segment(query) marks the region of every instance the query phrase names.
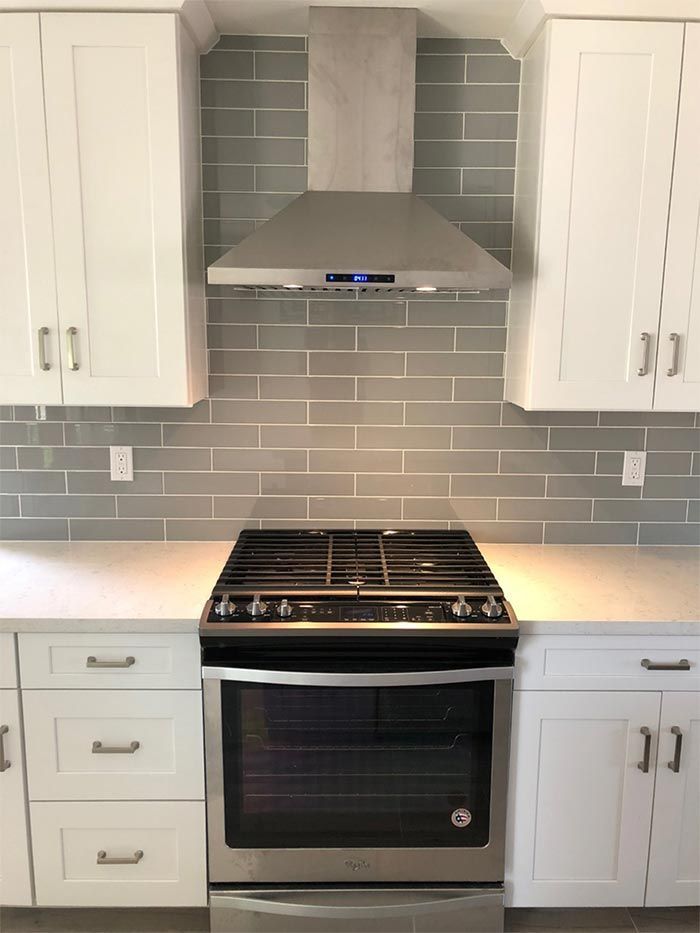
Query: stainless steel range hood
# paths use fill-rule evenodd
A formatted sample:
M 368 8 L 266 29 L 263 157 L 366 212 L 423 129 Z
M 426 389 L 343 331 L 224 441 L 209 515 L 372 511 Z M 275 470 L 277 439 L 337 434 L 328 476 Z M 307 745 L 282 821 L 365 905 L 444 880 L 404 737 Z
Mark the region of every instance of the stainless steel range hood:
M 419 291 L 507 288 L 511 280 L 510 271 L 441 216 L 429 204 L 411 192 L 413 161 L 413 128 L 415 92 L 416 10 L 408 9 L 317 7 L 310 9 L 309 62 L 309 189 L 208 268 L 209 283 L 271 288 L 343 289 L 348 288 Z

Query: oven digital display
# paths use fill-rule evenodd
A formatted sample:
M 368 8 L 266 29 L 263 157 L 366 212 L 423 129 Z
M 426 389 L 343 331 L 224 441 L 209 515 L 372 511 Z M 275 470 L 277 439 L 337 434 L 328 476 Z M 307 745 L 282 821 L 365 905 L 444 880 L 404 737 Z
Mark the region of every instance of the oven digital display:
M 327 283 L 343 283 L 366 284 L 377 283 L 390 284 L 395 282 L 395 274 L 382 274 L 362 273 L 357 272 L 353 273 L 328 273 L 324 276 Z
M 376 607 L 356 607 L 342 607 L 341 612 L 342 621 L 377 621 L 378 617 Z

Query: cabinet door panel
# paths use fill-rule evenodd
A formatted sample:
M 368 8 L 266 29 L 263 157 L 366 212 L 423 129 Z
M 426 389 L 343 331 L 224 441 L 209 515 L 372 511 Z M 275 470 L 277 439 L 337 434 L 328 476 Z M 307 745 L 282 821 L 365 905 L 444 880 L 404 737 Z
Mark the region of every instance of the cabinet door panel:
M 50 196 L 46 143 L 39 26 L 38 14 L 0 14 L 0 199 L 0 221 L 2 245 L 0 249 L 0 402 L 24 404 L 60 404 L 62 399 L 56 307 Z M 39 340 L 43 341 L 47 370 L 40 366 Z M 47 328 L 47 332 L 40 336 L 40 328 Z
M 204 795 L 201 695 L 200 691 L 147 691 L 103 690 L 91 692 L 64 690 L 60 691 L 24 690 L 24 709 L 30 800 L 202 799 Z M 96 742 L 101 743 L 99 752 L 92 745 Z M 128 752 L 133 742 L 136 748 Z
M 643 904 L 654 781 L 655 748 L 660 702 L 660 693 L 592 692 L 532 692 L 515 694 L 509 808 L 507 891 L 511 906 L 637 906 Z M 640 731 L 644 726 L 651 731 L 649 770 L 645 773 L 637 766 L 644 758 L 645 738 Z
M 161 14 L 65 14 L 45 14 L 41 16 L 46 94 L 46 113 L 55 228 L 59 318 L 67 348 L 69 327 L 77 329 L 73 336 L 75 367 L 71 369 L 67 349 L 63 391 L 67 404 L 172 404 L 188 404 L 187 353 L 184 295 L 180 166 L 177 17 Z
M 207 901 L 206 878 L 206 843 L 204 801 L 169 802 L 165 801 L 77 802 L 31 803 L 37 905 L 41 906 L 98 907 L 204 906 Z M 110 864 L 109 859 L 130 859 L 124 863 Z
M 659 747 L 646 902 L 647 906 L 694 905 L 700 903 L 700 692 L 663 694 Z M 681 743 L 678 771 L 673 770 L 668 764 L 674 764 L 679 738 Z M 673 727 L 680 730 L 680 737 L 672 732 Z
M 17 690 L 0 690 L 0 726 L 8 727 L 2 738 L 4 762 L 9 763 L 0 773 L 0 904 L 19 905 L 30 905 L 32 901 L 29 859 L 27 812 L 24 790 L 24 762 L 22 754 L 21 727 L 19 704 L 19 694 Z
M 541 183 L 538 257 L 535 272 L 532 396 L 534 408 L 622 409 L 649 410 L 652 406 L 654 371 L 682 53 L 683 24 L 666 23 L 559 21 L 551 24 Z M 645 349 L 641 334 L 650 335 Z
M 688 23 L 686 29 L 680 103 L 666 261 L 654 408 L 659 410 L 700 411 L 700 94 L 700 24 Z M 677 334 L 678 346 L 676 351 L 670 334 Z

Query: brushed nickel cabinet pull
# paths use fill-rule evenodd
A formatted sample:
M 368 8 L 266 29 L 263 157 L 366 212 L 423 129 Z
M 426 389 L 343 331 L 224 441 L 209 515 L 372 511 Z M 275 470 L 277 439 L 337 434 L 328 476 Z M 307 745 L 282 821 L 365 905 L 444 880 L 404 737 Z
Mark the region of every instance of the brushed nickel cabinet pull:
M 92 746 L 92 754 L 134 754 L 136 750 L 140 747 L 140 743 L 137 741 L 133 741 L 127 746 L 105 746 L 99 741 L 93 741 Z
M 678 368 L 680 344 L 680 335 L 674 332 L 669 334 L 669 339 L 671 342 L 671 366 L 666 370 L 667 376 L 672 377 L 678 374 Z
M 73 371 L 79 370 L 79 366 L 77 359 L 75 341 L 75 337 L 77 334 L 77 327 L 69 327 L 66 332 L 67 344 L 68 368 Z
M 128 656 L 121 660 L 99 660 L 94 656 L 88 656 L 86 660 L 86 668 L 91 669 L 100 668 L 98 669 L 109 668 L 129 668 L 135 664 L 135 658 L 132 656 Z
M 637 376 L 644 376 L 648 374 L 649 357 L 650 349 L 650 335 L 647 331 L 640 334 L 640 338 L 642 345 L 642 351 L 641 364 L 637 371 Z
M 651 730 L 647 727 L 641 727 L 640 732 L 644 737 L 644 743 L 643 760 L 638 762 L 637 767 L 644 773 L 648 773 L 650 765 L 651 741 Z
M 144 852 L 141 850 L 135 850 L 133 857 L 108 857 L 105 850 L 100 850 L 97 854 L 97 865 L 117 865 L 136 864 L 140 862 L 144 856 Z
M 672 761 L 668 762 L 668 768 L 677 774 L 680 772 L 683 734 L 680 728 L 676 726 L 671 728 L 671 732 L 675 737 L 675 742 L 674 757 Z
M 6 725 L 0 725 L 0 774 L 10 768 L 12 762 L 5 760 L 4 747 L 4 735 L 9 732 L 9 727 Z
M 46 338 L 49 333 L 49 328 L 45 326 L 38 328 L 38 346 L 39 368 L 43 371 L 47 371 L 51 369 L 51 365 L 46 358 Z
M 686 659 L 681 659 L 677 662 L 670 662 L 666 663 L 662 662 L 654 662 L 647 658 L 643 658 L 641 661 L 641 666 L 650 671 L 690 671 L 691 667 L 690 662 Z

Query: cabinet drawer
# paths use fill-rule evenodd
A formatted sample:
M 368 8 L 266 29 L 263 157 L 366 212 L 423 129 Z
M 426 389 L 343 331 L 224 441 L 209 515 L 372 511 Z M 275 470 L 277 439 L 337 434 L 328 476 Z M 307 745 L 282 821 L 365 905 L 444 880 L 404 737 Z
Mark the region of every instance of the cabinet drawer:
M 15 649 L 14 634 L 8 633 L 0 633 L 0 688 L 12 688 L 17 686 L 17 675 L 15 657 Z
M 128 634 L 31 634 L 19 635 L 20 668 L 23 688 L 76 688 L 193 689 L 201 686 L 198 636 L 191 634 L 154 635 Z
M 700 690 L 700 640 L 695 635 L 669 638 L 661 636 L 598 636 L 578 635 L 550 636 L 523 636 L 517 648 L 515 690 L 554 690 Z
M 200 691 L 51 691 L 33 690 L 24 692 L 24 708 L 30 800 L 204 799 L 201 695 Z
M 201 906 L 206 904 L 206 864 L 204 802 L 71 802 L 67 803 L 31 803 L 36 896 L 38 906 Z M 114 859 L 126 860 L 115 865 Z

